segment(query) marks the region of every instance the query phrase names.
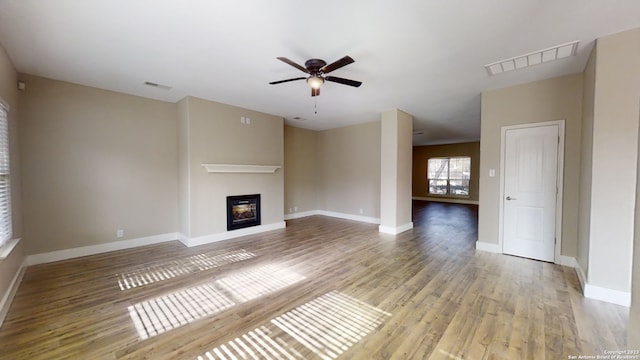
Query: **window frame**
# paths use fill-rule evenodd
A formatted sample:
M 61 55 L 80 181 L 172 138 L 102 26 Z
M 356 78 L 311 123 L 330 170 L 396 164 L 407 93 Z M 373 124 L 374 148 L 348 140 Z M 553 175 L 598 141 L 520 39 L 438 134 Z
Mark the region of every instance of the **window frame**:
M 9 106 L 0 98 L 0 248 L 10 243 L 13 237 L 11 190 L 10 148 L 9 131 Z
M 427 191 L 430 196 L 443 197 L 470 198 L 471 172 L 471 164 L 472 160 L 471 156 L 463 155 L 457 156 L 435 156 L 427 158 L 426 171 Z M 451 178 L 451 159 L 468 159 L 469 163 L 469 178 Z M 429 164 L 430 160 L 437 160 L 435 159 L 446 160 L 446 165 L 447 171 L 446 178 L 430 178 Z M 451 180 L 456 181 L 467 181 L 467 194 L 453 194 L 451 191 Z M 445 194 L 431 193 L 431 181 L 446 181 L 446 190 Z

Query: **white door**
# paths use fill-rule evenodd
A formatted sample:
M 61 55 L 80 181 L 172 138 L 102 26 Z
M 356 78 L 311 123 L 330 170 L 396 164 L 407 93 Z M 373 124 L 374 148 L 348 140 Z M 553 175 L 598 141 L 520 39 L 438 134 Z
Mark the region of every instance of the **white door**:
M 555 251 L 557 180 L 558 162 L 559 125 L 549 125 L 526 128 L 510 129 L 505 131 L 503 222 L 503 253 L 546 261 L 553 262 Z

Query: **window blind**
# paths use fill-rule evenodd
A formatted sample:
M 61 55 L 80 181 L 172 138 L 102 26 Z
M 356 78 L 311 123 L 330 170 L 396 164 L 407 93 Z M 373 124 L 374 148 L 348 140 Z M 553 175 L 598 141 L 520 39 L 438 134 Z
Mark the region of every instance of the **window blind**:
M 469 197 L 470 170 L 471 157 L 454 157 L 446 158 L 442 158 L 429 158 L 427 165 L 427 181 L 429 194 L 458 196 L 463 197 Z
M 9 135 L 7 110 L 2 106 L 0 106 L 0 246 L 4 245 L 12 236 L 11 196 L 10 179 L 9 152 Z

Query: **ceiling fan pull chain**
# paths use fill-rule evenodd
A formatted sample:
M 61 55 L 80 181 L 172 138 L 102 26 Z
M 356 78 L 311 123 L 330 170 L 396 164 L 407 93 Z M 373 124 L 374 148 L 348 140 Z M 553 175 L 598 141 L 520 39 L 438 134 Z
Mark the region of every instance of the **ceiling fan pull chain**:
M 317 97 L 314 97 L 314 112 L 316 116 L 317 114 Z

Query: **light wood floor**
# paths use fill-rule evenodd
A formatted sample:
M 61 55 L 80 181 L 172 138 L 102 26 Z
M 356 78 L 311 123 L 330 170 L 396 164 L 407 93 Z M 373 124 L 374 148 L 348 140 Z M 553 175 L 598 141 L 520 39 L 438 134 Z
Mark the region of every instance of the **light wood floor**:
M 627 308 L 582 298 L 576 273 L 570 268 L 515 257 L 474 251 L 477 234 L 477 206 L 415 202 L 415 229 L 395 237 L 378 233 L 376 225 L 318 216 L 288 221 L 286 229 L 189 249 L 176 242 L 29 267 L 0 333 L 0 359 L 252 359 L 566 359 L 571 355 L 594 355 L 626 347 Z

